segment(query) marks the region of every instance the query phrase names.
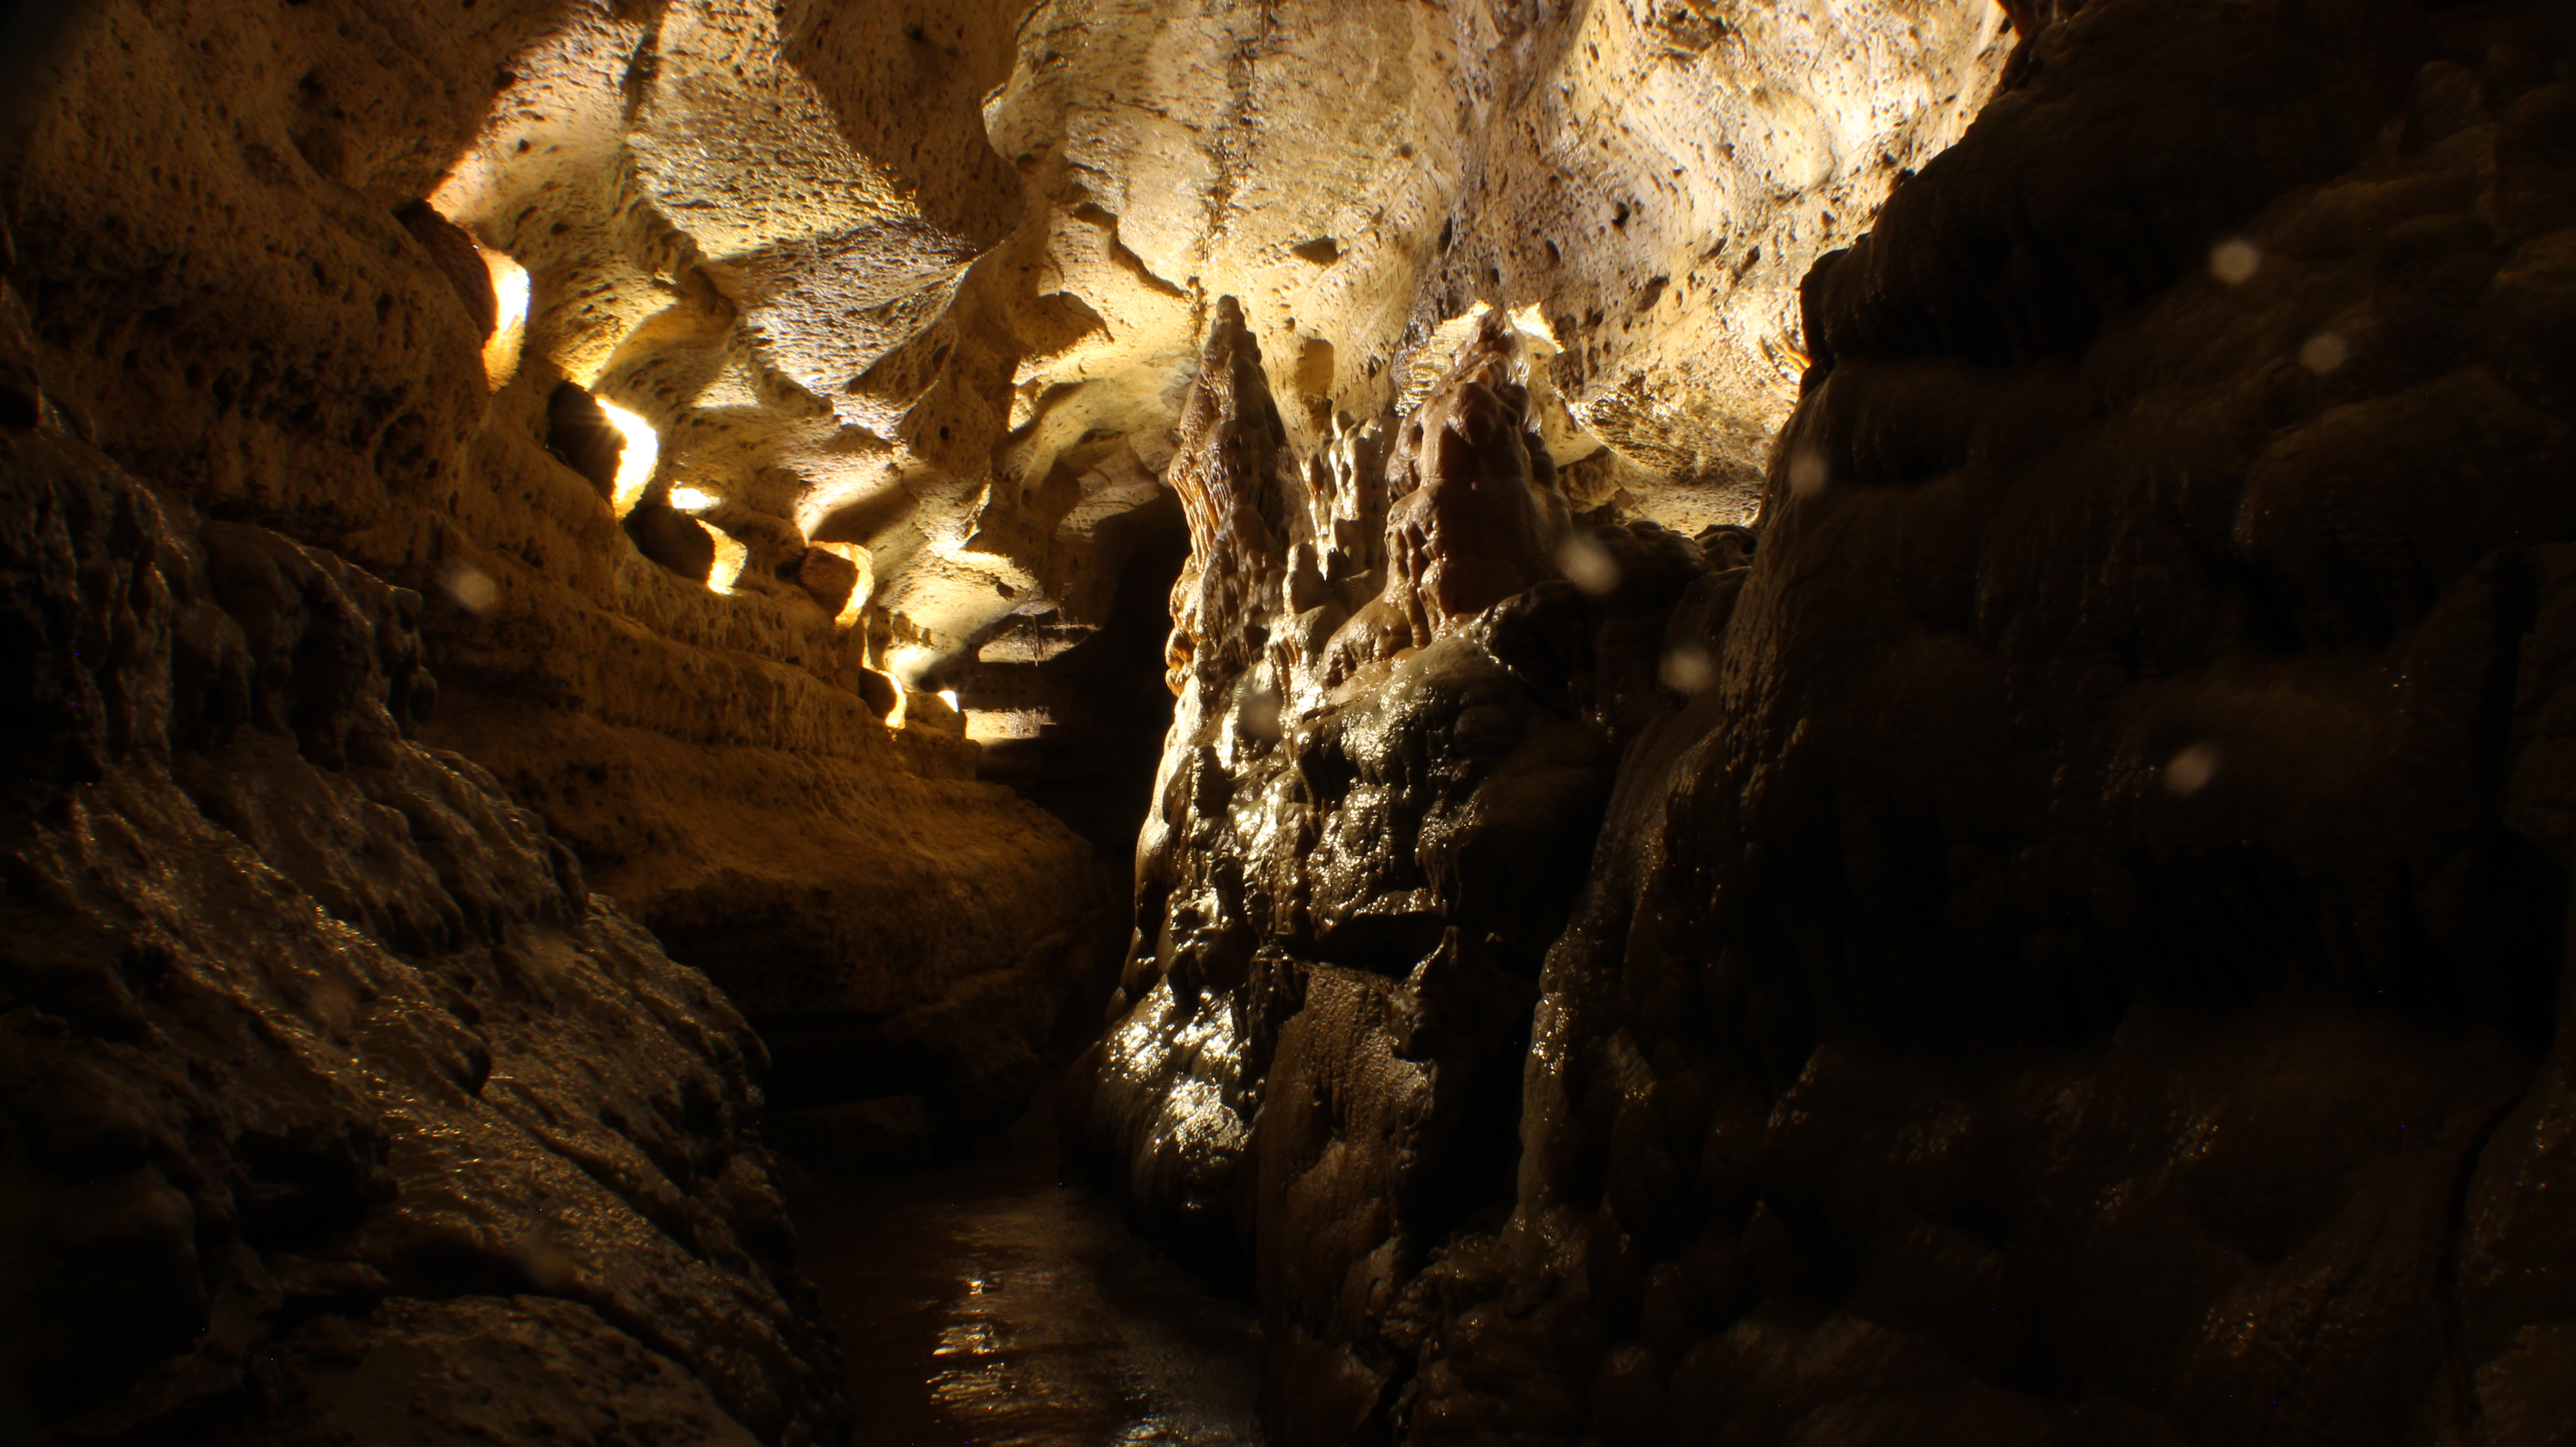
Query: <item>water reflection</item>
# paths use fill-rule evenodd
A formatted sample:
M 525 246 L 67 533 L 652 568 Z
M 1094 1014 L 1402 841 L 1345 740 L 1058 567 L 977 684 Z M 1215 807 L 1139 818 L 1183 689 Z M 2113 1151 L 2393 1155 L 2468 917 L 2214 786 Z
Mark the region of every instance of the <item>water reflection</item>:
M 1255 1447 L 1258 1337 L 1249 1308 L 1218 1296 L 1128 1236 L 1112 1208 L 1086 1193 L 1055 1186 L 1052 1163 L 1040 1155 L 1021 1155 L 868 1186 L 800 1185 L 789 1190 L 804 1265 L 821 1289 L 826 1316 L 842 1338 L 857 1416 L 856 1447 L 1145 1447 Z

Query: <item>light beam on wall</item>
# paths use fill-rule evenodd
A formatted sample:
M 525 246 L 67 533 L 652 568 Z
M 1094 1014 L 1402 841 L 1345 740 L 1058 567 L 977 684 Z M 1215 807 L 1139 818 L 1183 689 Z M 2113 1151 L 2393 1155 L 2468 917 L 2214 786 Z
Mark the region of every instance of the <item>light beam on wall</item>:
M 625 444 L 621 454 L 613 488 L 613 504 L 616 516 L 622 519 L 633 509 L 650 482 L 658 462 L 659 447 L 658 434 L 642 417 L 602 397 L 594 397 L 604 414 L 621 435 Z
M 482 360 L 489 388 L 497 392 L 515 377 L 524 343 L 532 287 L 530 275 L 517 261 L 505 253 L 477 245 L 477 250 L 486 268 L 497 305 L 496 325 L 483 347 Z
M 715 544 L 715 559 L 708 578 L 708 586 L 718 593 L 731 594 L 747 561 L 748 547 L 720 529 L 711 526 L 706 528 Z
M 908 689 L 915 687 L 928 666 L 938 657 L 933 649 L 910 643 L 894 646 L 886 655 L 886 670 L 897 683 Z
M 875 583 L 873 557 L 867 549 L 856 544 L 840 542 L 820 542 L 813 545 L 833 554 L 852 564 L 857 575 L 851 592 L 835 619 L 836 626 L 846 628 L 858 626 L 874 593 Z

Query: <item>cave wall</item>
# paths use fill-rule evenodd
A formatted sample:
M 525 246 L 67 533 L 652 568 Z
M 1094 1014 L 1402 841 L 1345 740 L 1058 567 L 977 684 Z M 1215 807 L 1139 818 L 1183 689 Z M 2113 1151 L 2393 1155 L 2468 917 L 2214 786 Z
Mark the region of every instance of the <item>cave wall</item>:
M 2559 1442 L 2569 1421 L 2571 1256 L 2565 1220 L 2567 809 L 2557 717 L 2576 387 L 2566 348 L 2575 135 L 2566 42 L 2539 11 L 2370 1 L 2182 6 L 2102 1 L 2029 10 L 2000 95 L 1803 286 L 1807 368 L 1750 532 L 1578 519 L 1546 446 L 1544 356 L 1507 326 L 1482 324 L 1383 451 L 1318 482 L 1256 373 L 1288 365 L 1221 308 L 1171 465 L 1198 545 L 1174 595 L 1176 719 L 1138 856 L 1138 928 L 1109 1035 L 1075 1074 L 1070 1139 L 1172 1239 L 1249 1271 L 1263 1300 L 1269 1420 L 1288 1442 Z
M 2556 691 L 2567 515 L 2569 91 L 2563 41 L 2523 11 L 2368 0 L 2010 5 L 1972 3 L 1342 5 L 507 3 L 433 12 L 344 0 L 265 8 L 126 0 L 94 6 L 29 89 L 5 174 L 5 423 L 29 523 L 22 659 L 93 675 L 115 723 L 28 713 L 24 909 L 12 1019 L 149 1111 L 57 1130 L 30 1075 L 11 1188 L 23 1290 L 113 1278 L 160 1334 L 96 1351 L 20 1410 L 362 1436 L 384 1381 L 544 1372 L 654 1380 L 651 1429 L 784 1440 L 835 1420 L 768 1229 L 740 1008 L 768 1037 L 789 1099 L 922 1095 L 958 1131 L 1008 1115 L 1117 956 L 1087 839 L 976 775 L 978 718 L 1143 675 L 1130 577 L 1187 527 L 1162 666 L 1176 702 L 1135 859 L 1135 936 L 1068 1108 L 1073 1141 L 1172 1242 L 1249 1272 L 1265 1302 L 1271 1418 L 1289 1441 L 2545 1440 L 2567 1416 L 2563 972 L 2567 811 Z M 558 1207 L 497 1178 L 413 1247 L 368 1234 L 431 1203 L 452 1129 L 580 1201 L 581 1241 L 529 1240 Z M 246 937 L 335 952 L 299 995 L 205 934 L 195 893 L 265 879 Z M 588 1121 L 574 1064 L 506 998 L 561 984 L 624 1102 Z M 333 1084 L 253 1108 L 264 1085 L 175 1083 L 225 1029 Z M 1093 776 L 1060 759 L 1107 716 L 995 753 L 1034 796 Z M 187 691 L 241 672 L 224 628 L 273 653 L 233 716 Z M 83 819 L 139 819 L 116 861 Z M 672 1038 L 613 1034 L 642 998 Z
M 0 995 L 0 1434 L 14 1441 L 261 1443 L 518 1441 L 821 1442 L 847 1433 L 838 1356 L 793 1268 L 793 1235 L 756 1130 L 762 1043 L 704 974 L 675 963 L 615 902 L 587 890 L 577 858 L 477 764 L 417 741 L 416 721 L 438 690 L 422 659 L 422 599 L 264 527 L 207 520 L 71 434 L 28 367 L 15 292 L 0 287 L 13 417 L 0 431 L 0 650 L 9 692 Z
M 430 736 L 485 765 L 580 852 L 593 880 L 720 983 L 773 1038 L 783 1092 L 801 1102 L 919 1090 L 960 1130 L 992 1125 L 1036 1082 L 1046 1033 L 1081 1015 L 1115 963 L 1124 904 L 1086 838 L 974 779 L 979 757 L 955 735 L 1011 744 L 995 775 L 1068 800 L 1094 701 L 1067 669 L 1030 670 L 1113 622 L 1120 575 L 1153 549 L 1181 407 L 1218 296 L 1239 298 L 1290 441 L 1316 467 L 1370 455 L 1487 313 L 1504 313 L 1544 357 L 1532 405 L 1571 502 L 1696 527 L 1750 515 L 1764 446 L 1796 392 L 1796 280 L 1967 122 L 2003 61 L 2002 16 L 1986 4 L 1337 6 L 971 5 L 533 0 L 432 11 L 354 0 L 265 8 L 102 0 L 70 25 L 21 104 L 4 188 L 19 287 L 55 403 L 81 434 L 212 515 L 272 526 L 421 593 L 445 691 Z
M 599 382 L 632 327 L 683 351 L 694 319 L 749 307 L 713 289 L 694 242 L 661 216 L 704 200 L 648 163 L 688 133 L 654 95 L 625 96 L 630 57 L 649 29 L 675 52 L 657 74 L 680 85 L 687 56 L 720 67 L 721 14 L 550 2 L 436 11 L 355 3 L 291 6 L 96 4 L 72 25 L 26 104 L 5 184 L 18 290 L 49 400 L 79 435 L 207 515 L 272 527 L 423 595 L 422 629 L 444 685 L 425 737 L 473 758 L 580 853 L 591 878 L 772 1033 L 789 1102 L 914 1093 L 961 1132 L 1005 1121 L 1042 1074 L 1044 1041 L 1075 994 L 1087 997 L 1117 931 L 1092 892 L 1061 887 L 1091 869 L 1089 848 L 1050 817 L 974 777 L 976 752 L 935 698 L 885 723 L 892 688 L 874 669 L 845 558 L 835 591 L 806 585 L 807 539 L 738 495 L 711 519 L 753 540 L 739 580 L 723 588 L 715 531 L 658 500 L 614 495 L 619 439 L 582 446 L 584 389 L 639 400 L 657 381 Z M 533 293 L 523 331 L 487 372 L 486 339 L 505 319 L 476 242 L 455 220 L 525 254 Z M 954 176 L 954 205 L 925 185 L 907 199 L 980 236 L 1009 181 L 926 153 L 921 176 Z M 847 78 L 853 115 L 938 71 L 936 56 Z M 735 156 L 738 184 L 801 173 Z M 485 151 L 520 157 L 522 169 L 485 185 Z M 450 194 L 480 183 L 498 222 Z M 674 532 L 700 549 L 693 573 L 666 543 Z M 727 194 L 757 229 L 759 206 Z

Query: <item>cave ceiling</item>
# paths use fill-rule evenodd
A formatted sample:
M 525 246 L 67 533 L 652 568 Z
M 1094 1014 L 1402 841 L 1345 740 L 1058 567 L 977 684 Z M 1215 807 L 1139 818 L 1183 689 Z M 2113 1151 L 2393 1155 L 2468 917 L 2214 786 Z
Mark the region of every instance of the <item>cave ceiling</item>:
M 562 8 L 508 63 L 479 136 L 436 184 L 432 205 L 531 274 L 528 353 L 656 430 L 659 468 L 621 503 L 677 496 L 731 541 L 750 580 L 818 540 L 865 550 L 885 665 L 910 683 L 1031 629 L 1097 624 L 1120 557 L 1101 523 L 1154 501 L 1213 305 L 1238 297 L 1300 465 L 1323 466 L 1423 391 L 1485 310 L 1504 310 L 1544 365 L 1543 433 L 1575 503 L 1691 530 L 1751 514 L 1762 460 L 1804 370 L 1797 287 L 1814 258 L 1863 234 L 1891 189 L 1958 135 L 1991 91 L 2010 39 L 2001 9 L 1983 0 L 1638 0 L 1204 5 L 1165 0 L 836 4 L 813 0 L 679 0 Z

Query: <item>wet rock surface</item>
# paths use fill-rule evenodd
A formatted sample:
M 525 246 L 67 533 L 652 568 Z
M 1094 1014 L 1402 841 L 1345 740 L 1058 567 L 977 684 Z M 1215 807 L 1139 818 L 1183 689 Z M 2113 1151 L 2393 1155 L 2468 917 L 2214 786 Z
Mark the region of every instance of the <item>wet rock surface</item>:
M 1111 1036 L 1078 1075 L 1073 1138 L 1175 1238 L 1251 1267 L 1261 1287 L 1267 1421 L 1288 1442 L 2555 1442 L 2572 1257 L 2557 1233 L 2568 901 L 2554 639 L 2575 454 L 2576 379 L 2542 340 L 2567 307 L 2566 63 L 2537 15 L 2504 7 L 2096 4 L 2052 10 L 1969 135 L 1898 190 L 1869 238 L 1808 277 L 1809 372 L 1772 467 L 1757 536 L 1563 524 L 1541 553 L 1518 492 L 1476 495 L 1524 430 L 1507 339 L 1488 328 L 1406 422 L 1378 484 L 1387 572 L 1275 605 L 1256 662 L 1190 680 L 1139 854 L 1139 928 Z
M 1174 1241 L 1214 1262 L 1248 1251 L 1261 1289 L 1273 1427 L 1316 1440 L 1382 1427 L 1396 1374 L 1381 1330 L 1385 1309 L 1450 1233 L 1510 1209 L 1522 1063 L 1543 961 L 1575 902 L 1633 716 L 1670 708 L 1655 679 L 1665 612 L 1707 572 L 1699 546 L 1648 524 L 1574 532 L 1527 411 L 1526 354 L 1508 327 L 1487 326 L 1397 440 L 1390 472 L 1411 487 L 1386 507 L 1382 544 L 1345 558 L 1327 540 L 1352 534 L 1301 476 L 1230 440 L 1263 418 L 1211 420 L 1174 462 L 1185 500 L 1204 490 L 1237 516 L 1280 520 L 1241 532 L 1268 553 L 1221 564 L 1239 577 L 1284 578 L 1301 566 L 1331 627 L 1297 621 L 1227 652 L 1190 643 L 1212 616 L 1187 585 L 1176 591 L 1174 656 L 1189 666 L 1138 864 L 1139 924 L 1108 1036 L 1077 1070 L 1069 1111 L 1080 1155 L 1121 1180 L 1134 1203 Z M 1237 370 L 1193 401 L 1212 412 L 1263 390 L 1241 385 L 1239 344 L 1219 334 L 1209 354 Z M 1598 592 L 1554 577 L 1562 553 Z M 1318 579 L 1319 554 L 1346 580 L 1338 590 Z
M 716 989 L 585 884 L 577 859 L 476 765 L 412 737 L 436 690 L 421 661 L 419 597 L 263 528 L 197 520 L 89 447 L 50 429 L 0 430 L 0 654 L 10 696 L 0 997 L 0 1431 L 14 1440 L 229 1443 L 526 1441 L 837 1442 L 846 1421 L 838 1362 L 792 1263 L 792 1233 L 755 1134 L 762 1046 Z
M 874 1447 L 1146 1447 L 1255 1447 L 1267 1440 L 1255 1416 L 1260 1341 L 1252 1311 L 1129 1233 L 1113 1200 L 1059 1184 L 1045 1120 L 1031 1120 L 1018 1130 L 1009 1153 L 890 1181 L 794 1184 L 787 1193 L 800 1229 L 800 1260 L 818 1283 L 822 1316 L 836 1329 L 847 1356 L 858 1424 L 853 1440 Z

